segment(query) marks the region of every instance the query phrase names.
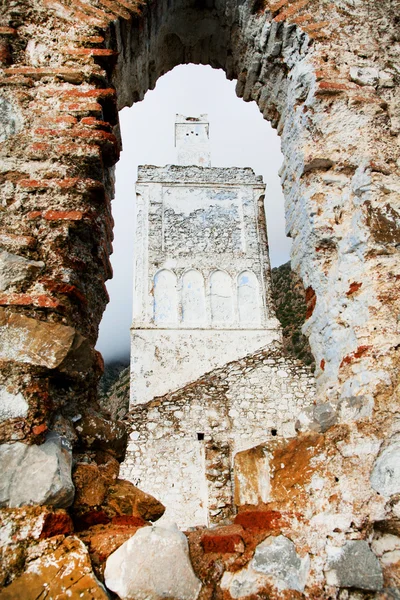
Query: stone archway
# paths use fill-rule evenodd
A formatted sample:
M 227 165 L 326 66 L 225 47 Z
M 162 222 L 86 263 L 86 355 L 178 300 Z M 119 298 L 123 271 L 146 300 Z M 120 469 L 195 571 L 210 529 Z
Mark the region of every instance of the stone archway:
M 396 434 L 398 367 L 398 273 L 397 252 L 400 237 L 398 204 L 399 74 L 393 65 L 398 59 L 399 2 L 364 0 L 268 0 L 264 2 L 159 0 L 142 6 L 132 0 L 27 0 L 8 10 L 1 31 L 1 169 L 2 209 L 0 213 L 1 277 L 0 311 L 3 409 L 0 441 L 42 442 L 47 430 L 55 426 L 54 417 L 71 418 L 85 405 L 95 401 L 95 383 L 102 359 L 93 351 L 99 322 L 108 296 L 103 282 L 112 275 L 108 259 L 112 238 L 111 198 L 113 193 L 113 167 L 119 154 L 118 109 L 140 99 L 164 72 L 187 61 L 223 68 L 229 78 L 238 78 L 237 93 L 246 101 L 254 100 L 281 136 L 285 162 L 280 172 L 286 200 L 287 231 L 293 239 L 292 262 L 307 288 L 308 320 L 305 326 L 317 364 L 318 407 L 298 425 L 324 431 L 324 414 L 348 424 L 347 439 L 366 482 L 382 441 Z M 352 488 L 353 502 L 360 501 L 368 485 Z M 385 513 L 382 499 L 377 504 Z

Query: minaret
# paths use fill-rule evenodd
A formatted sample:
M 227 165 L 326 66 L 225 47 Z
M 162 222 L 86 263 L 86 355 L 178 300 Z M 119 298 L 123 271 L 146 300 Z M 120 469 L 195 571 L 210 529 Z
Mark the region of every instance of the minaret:
M 266 184 L 249 168 L 219 168 L 210 166 L 209 127 L 207 116 L 189 117 L 177 115 L 175 126 L 175 139 L 179 164 L 162 167 L 139 166 L 136 188 L 136 219 L 132 337 L 131 354 L 131 405 L 143 403 L 182 387 L 227 362 L 236 360 L 281 339 L 280 327 L 275 315 L 270 296 L 270 270 L 263 202 Z
M 202 114 L 198 117 L 186 117 L 177 113 L 175 123 L 175 145 L 177 149 L 177 164 L 184 166 L 195 165 L 205 167 L 210 167 L 211 163 L 209 141 L 209 128 L 208 115 Z

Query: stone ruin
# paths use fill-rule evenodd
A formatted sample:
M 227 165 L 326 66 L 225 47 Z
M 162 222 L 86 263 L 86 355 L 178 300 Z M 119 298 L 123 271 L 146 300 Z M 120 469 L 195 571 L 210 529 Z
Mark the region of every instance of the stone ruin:
M 177 115 L 175 130 L 178 164 L 165 167 L 140 166 L 136 188 L 136 215 L 133 311 L 131 335 L 131 387 L 130 440 L 121 472 L 125 478 L 161 500 L 166 507 L 166 516 L 184 529 L 191 526 L 223 523 L 235 516 L 233 473 L 234 455 L 274 436 L 294 437 L 297 416 L 312 405 L 315 393 L 312 374 L 284 356 L 280 325 L 275 316 L 271 296 L 271 279 L 264 208 L 265 184 L 249 168 L 211 168 L 207 114 L 199 118 Z
M 76 0 L 23 0 L 2 3 L 0 31 L 0 188 L 0 343 L 2 559 L 1 598 L 37 598 L 46 589 L 47 597 L 105 598 L 107 593 L 100 583 L 108 554 L 116 550 L 122 562 L 111 557 L 105 581 L 123 597 L 128 597 L 120 566 L 130 549 L 154 562 L 133 571 L 153 574 L 153 597 L 166 597 L 159 581 L 179 582 L 169 597 L 229 598 L 396 598 L 399 593 L 400 476 L 399 381 L 399 136 L 400 132 L 399 41 L 400 5 L 396 0 Z M 111 275 L 113 171 L 121 147 L 117 110 L 141 100 L 161 75 L 177 65 L 191 62 L 220 68 L 237 83 L 237 95 L 256 104 L 281 137 L 284 162 L 280 172 L 285 198 L 287 233 L 292 237 L 292 265 L 306 287 L 308 307 L 305 328 L 316 363 L 316 402 L 300 416 L 295 438 L 277 437 L 237 455 L 237 473 L 246 472 L 245 490 L 251 493 L 231 524 L 188 532 L 187 537 L 168 526 L 149 526 L 162 512 L 161 504 L 117 476 L 127 440 L 125 427 L 101 412 L 96 399 L 97 381 L 102 369 L 102 359 L 94 350 L 99 321 L 108 299 L 104 283 Z M 196 577 L 188 571 L 187 540 Z M 264 486 L 267 465 L 269 473 L 268 497 Z

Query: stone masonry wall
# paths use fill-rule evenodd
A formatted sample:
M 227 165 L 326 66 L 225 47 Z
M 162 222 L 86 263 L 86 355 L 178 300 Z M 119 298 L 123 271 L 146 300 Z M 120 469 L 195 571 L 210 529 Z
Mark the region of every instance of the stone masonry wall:
M 160 499 L 167 508 L 166 515 L 183 527 L 220 523 L 233 515 L 233 459 L 236 453 L 272 438 L 289 438 L 296 435 L 295 426 L 298 413 L 314 404 L 315 388 L 314 380 L 309 370 L 298 361 L 284 357 L 278 346 L 256 352 L 209 373 L 182 389 L 133 408 L 126 420 L 129 425 L 130 434 L 126 458 L 120 469 L 123 476 L 145 491 Z

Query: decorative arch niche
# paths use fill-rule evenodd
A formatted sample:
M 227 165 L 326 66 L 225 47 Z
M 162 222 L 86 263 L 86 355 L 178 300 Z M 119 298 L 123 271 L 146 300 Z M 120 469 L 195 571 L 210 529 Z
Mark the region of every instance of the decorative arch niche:
M 205 294 L 204 279 L 201 273 L 194 269 L 190 269 L 183 274 L 182 279 L 182 320 L 185 325 L 204 325 L 206 322 L 206 309 Z
M 162 269 L 155 274 L 153 291 L 154 297 L 153 309 L 154 321 L 157 326 L 167 326 L 178 323 L 178 304 L 177 281 L 176 275 L 172 272 L 166 269 Z
M 238 312 L 239 321 L 241 325 L 258 326 L 261 324 L 260 299 L 259 284 L 258 280 L 254 272 L 246 270 L 239 274 L 237 281 L 237 290 Z

